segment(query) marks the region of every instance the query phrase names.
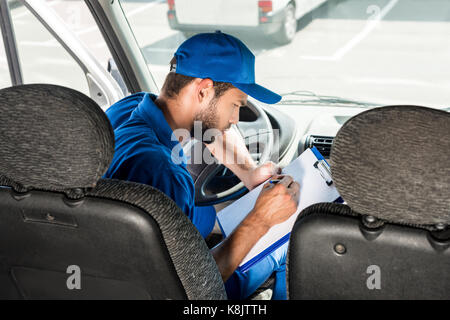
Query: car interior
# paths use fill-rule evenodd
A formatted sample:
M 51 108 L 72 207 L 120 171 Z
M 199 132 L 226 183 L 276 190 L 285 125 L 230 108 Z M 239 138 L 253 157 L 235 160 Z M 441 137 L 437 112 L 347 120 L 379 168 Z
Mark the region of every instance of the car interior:
M 227 296 L 222 278 L 210 250 L 224 239 L 218 223 L 205 240 L 181 209 L 161 191 L 148 185 L 102 178 L 111 163 L 114 153 L 114 132 L 105 113 L 109 106 L 129 94 L 144 91 L 158 94 L 174 49 L 196 30 L 175 28 L 170 15 L 184 7 L 175 1 L 93 0 L 0 0 L 0 213 L 0 299 L 65 299 L 226 300 Z M 239 123 L 233 126 L 258 164 L 272 161 L 283 168 L 309 148 L 316 147 L 330 165 L 332 180 L 345 203 L 317 203 L 303 210 L 298 216 L 290 235 L 286 267 L 287 296 L 289 300 L 422 299 L 450 299 L 450 195 L 450 116 L 444 79 L 433 87 L 433 79 L 411 79 L 415 76 L 407 64 L 403 80 L 387 75 L 376 80 L 350 75 L 336 77 L 333 73 L 345 74 L 352 62 L 361 73 L 380 69 L 377 59 L 373 64 L 340 57 L 365 44 L 363 38 L 414 21 L 427 30 L 443 23 L 442 32 L 448 31 L 449 19 L 391 17 L 402 3 L 374 0 L 379 11 L 366 21 L 366 15 L 376 11 L 371 1 L 327 0 L 298 16 L 296 33 L 281 45 L 253 33 L 248 40 L 266 81 L 282 92 L 283 100 L 276 105 L 266 105 L 249 97 L 247 106 L 240 109 Z M 216 161 L 212 163 L 190 163 L 186 166 L 194 181 L 196 206 L 213 206 L 218 212 L 250 191 L 232 171 Z M 344 33 L 355 26 L 362 29 L 333 56 L 323 58 L 321 49 L 313 59 L 302 51 L 289 58 L 283 55 L 295 49 L 298 41 L 311 41 L 308 50 L 322 43 L 321 37 L 342 22 Z M 299 79 L 293 76 L 294 56 L 306 64 L 323 63 L 322 72 Z M 83 271 L 82 290 L 68 290 L 68 267 L 76 265 Z M 193 141 L 182 148 L 189 157 L 208 152 L 204 144 Z M 274 281 L 271 277 L 247 300 L 262 299 L 260 293 L 271 290 Z M 386 53 L 375 42 L 360 50 L 378 57 Z M 332 85 L 325 81 L 320 95 L 305 85 L 326 79 L 329 71 Z M 352 87 L 357 94 L 337 96 L 333 88 Z M 450 12 L 450 7 L 438 0 L 430 10 Z M 346 17 L 345 10 L 358 12 L 365 19 Z M 437 77 L 448 71 L 444 65 L 432 70 Z M 365 92 L 366 82 L 385 85 Z M 277 1 L 263 1 L 271 10 L 277 8 Z M 383 100 L 387 86 L 391 88 L 393 98 Z M 297 5 L 302 1 L 290 1 L 279 10 Z M 385 40 L 398 31 L 373 37 Z M 342 40 L 340 36 L 328 39 L 333 45 Z M 280 70 L 288 74 L 284 80 L 275 74 Z M 386 27 L 375 27 L 385 19 Z M 408 39 L 403 28 L 398 33 Z M 221 25 L 208 26 L 213 31 Z
M 158 190 L 147 185 L 115 180 L 100 179 L 107 169 L 114 153 L 114 137 L 112 128 L 105 114 L 93 100 L 74 90 L 59 86 L 38 84 L 18 86 L 2 90 L 1 98 L 2 117 L 6 121 L 2 127 L 7 136 L 3 136 L 2 171 L 2 236 L 10 241 L 2 241 L 2 275 L 1 298 L 6 299 L 160 299 L 224 299 L 226 295 L 220 273 L 203 239 L 193 225 L 172 200 Z M 66 290 L 66 268 L 75 261 L 86 274 L 83 278 L 83 290 Z M 18 112 L 24 116 L 18 118 L 13 115 Z
M 449 170 L 443 161 L 430 165 L 438 157 L 449 158 L 449 142 L 444 138 L 440 141 L 445 151 L 437 151 L 436 144 L 428 142 L 435 137 L 444 137 L 449 127 L 450 119 L 448 112 L 423 107 L 411 106 L 385 106 L 360 113 L 345 123 L 334 140 L 331 153 L 333 180 L 347 204 L 329 203 L 316 204 L 304 210 L 298 218 L 291 234 L 287 267 L 289 298 L 297 299 L 448 299 L 449 281 L 444 271 L 449 267 L 448 252 L 448 213 L 449 201 L 447 195 Z M 367 290 L 366 281 L 374 266 L 383 268 L 381 290 Z M 421 151 L 413 154 L 410 148 L 416 148 Z

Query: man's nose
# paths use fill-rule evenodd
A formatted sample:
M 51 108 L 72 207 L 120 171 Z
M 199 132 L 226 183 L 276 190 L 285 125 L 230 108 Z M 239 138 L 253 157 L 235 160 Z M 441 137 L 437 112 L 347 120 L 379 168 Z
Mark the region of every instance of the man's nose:
M 237 108 L 237 110 L 233 112 L 233 114 L 230 120 L 230 123 L 235 124 L 237 124 L 239 121 L 239 109 L 241 108 Z

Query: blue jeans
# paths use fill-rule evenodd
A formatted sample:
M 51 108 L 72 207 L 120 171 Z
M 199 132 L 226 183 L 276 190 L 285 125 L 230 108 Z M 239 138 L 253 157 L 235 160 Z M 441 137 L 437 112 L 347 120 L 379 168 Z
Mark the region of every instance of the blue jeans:
M 288 242 L 287 242 L 260 261 L 244 272 L 236 270 L 225 284 L 226 291 L 229 299 L 234 300 L 242 300 L 247 298 L 252 294 L 274 273 L 275 275 L 275 282 L 272 300 L 287 300 L 286 285 L 286 261 Z M 213 206 L 206 206 L 204 207 L 195 207 L 193 221 L 194 224 L 204 238 L 213 230 L 216 217 L 216 212 Z
M 286 283 L 286 259 L 288 246 L 288 242 L 287 242 L 244 272 L 237 270 L 232 275 L 225 284 L 226 291 L 229 299 L 234 300 L 240 300 L 248 298 L 259 287 L 274 273 L 275 275 L 275 281 L 272 298 L 274 300 L 287 300 Z

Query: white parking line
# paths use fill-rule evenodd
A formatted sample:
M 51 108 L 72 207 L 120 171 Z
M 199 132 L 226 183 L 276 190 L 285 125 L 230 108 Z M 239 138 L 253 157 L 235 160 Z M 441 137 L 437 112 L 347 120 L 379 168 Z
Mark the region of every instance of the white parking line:
M 345 45 L 339 49 L 331 56 L 301 56 L 301 58 L 311 60 L 315 60 L 336 61 L 342 59 L 347 53 L 368 36 L 385 16 L 390 12 L 393 7 L 397 4 L 398 0 L 391 0 L 379 13 L 374 16 L 374 18 L 369 20 L 363 30 L 353 38 Z M 374 6 L 369 6 L 368 11 L 377 8 Z

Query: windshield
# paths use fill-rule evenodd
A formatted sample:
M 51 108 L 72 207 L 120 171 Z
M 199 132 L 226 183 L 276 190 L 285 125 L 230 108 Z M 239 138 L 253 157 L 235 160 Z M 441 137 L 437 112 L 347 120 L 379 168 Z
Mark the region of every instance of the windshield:
M 257 82 L 281 94 L 296 93 L 284 96 L 283 102 L 302 104 L 310 102 L 311 98 L 325 96 L 321 103 L 333 103 L 338 99 L 342 105 L 347 100 L 358 102 L 363 106 L 373 103 L 382 105 L 399 104 L 410 104 L 441 108 L 449 108 L 450 101 L 450 0 L 327 0 L 268 1 L 248 0 L 157 0 L 141 1 L 121 0 L 121 4 L 151 71 L 160 87 L 169 69 L 168 65 L 176 49 L 187 37 L 200 32 L 220 30 L 235 35 L 248 45 L 256 57 L 256 74 Z

